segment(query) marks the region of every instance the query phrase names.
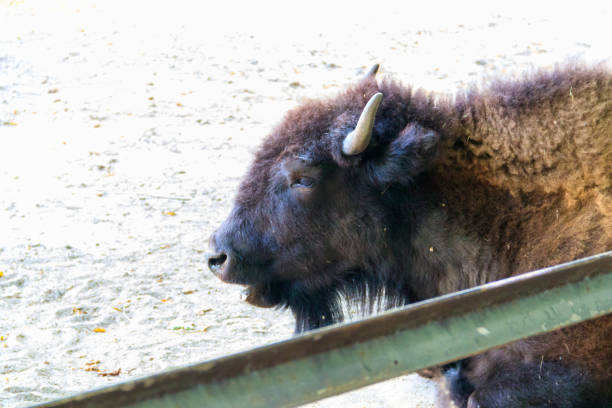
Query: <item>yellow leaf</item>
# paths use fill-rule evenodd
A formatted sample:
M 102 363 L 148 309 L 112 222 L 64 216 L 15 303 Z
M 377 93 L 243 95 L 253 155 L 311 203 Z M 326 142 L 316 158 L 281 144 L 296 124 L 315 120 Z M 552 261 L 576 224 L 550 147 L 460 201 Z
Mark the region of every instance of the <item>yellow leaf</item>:
M 95 332 L 98 333 L 104 333 L 106 330 L 104 328 L 100 328 L 98 327 L 92 330 Z
M 82 309 L 82 308 L 73 307 L 73 311 L 72 309 L 73 314 L 81 315 L 83 314 L 87 314 L 87 312 L 83 310 Z
M 164 215 L 171 216 L 176 216 L 176 212 L 172 211 L 168 211 L 164 213 L 166 214 Z
M 4 276 L 4 272 L 0 271 L 0 278 Z

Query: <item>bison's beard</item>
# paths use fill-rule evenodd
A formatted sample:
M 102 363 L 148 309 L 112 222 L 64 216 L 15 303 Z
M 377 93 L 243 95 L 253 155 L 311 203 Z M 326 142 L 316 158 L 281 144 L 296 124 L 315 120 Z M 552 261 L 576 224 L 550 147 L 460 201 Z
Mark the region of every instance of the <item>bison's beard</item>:
M 376 310 L 382 310 L 408 303 L 406 295 L 399 287 L 380 280 L 375 276 L 360 275 L 358 280 L 354 275 L 347 275 L 344 280 L 337 281 L 335 285 L 324 287 L 312 288 L 302 281 L 281 280 L 254 284 L 245 286 L 246 302 L 255 306 L 265 308 L 275 307 L 291 309 L 296 320 L 295 334 L 344 321 L 341 299 L 346 300 L 350 306 L 355 306 L 364 314 L 370 314 Z

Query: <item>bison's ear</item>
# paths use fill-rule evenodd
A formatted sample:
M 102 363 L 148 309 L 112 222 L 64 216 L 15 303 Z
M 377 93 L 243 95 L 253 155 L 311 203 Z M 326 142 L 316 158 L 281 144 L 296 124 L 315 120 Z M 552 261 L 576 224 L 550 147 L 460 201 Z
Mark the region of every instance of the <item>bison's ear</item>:
M 370 179 L 383 189 L 394 182 L 406 185 L 410 184 L 416 175 L 430 168 L 437 156 L 439 136 L 435 131 L 425 128 L 415 123 L 411 123 L 402 130 L 396 139 L 391 142 L 381 157 L 370 160 L 366 166 Z

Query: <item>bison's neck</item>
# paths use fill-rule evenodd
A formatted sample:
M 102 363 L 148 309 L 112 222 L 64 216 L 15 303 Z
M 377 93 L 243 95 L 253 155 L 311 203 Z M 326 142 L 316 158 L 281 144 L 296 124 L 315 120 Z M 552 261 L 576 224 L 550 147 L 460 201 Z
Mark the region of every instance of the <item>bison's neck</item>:
M 414 219 L 414 233 L 410 241 L 411 265 L 412 292 L 420 298 L 433 296 L 611 249 L 612 241 L 609 218 L 612 213 L 612 130 L 612 76 L 600 70 L 569 69 L 532 77 L 520 82 L 499 83 L 482 92 L 472 92 L 453 99 L 434 102 L 432 98 L 413 93 L 407 121 L 414 121 L 441 134 L 439 156 L 432 169 L 414 183 L 423 189 Z
M 420 199 L 423 204 L 414 218 L 414 232 L 409 244 L 411 249 L 411 282 L 412 292 L 418 294 L 419 300 L 467 288 L 503 278 L 514 273 L 509 264 L 509 260 L 516 257 L 517 243 L 523 239 L 519 234 L 520 219 L 513 219 L 514 201 L 505 192 L 489 185 L 455 175 L 441 174 L 434 171 L 422 176 L 419 184 L 429 186 L 422 190 Z
M 422 175 L 418 181 L 420 186 L 426 186 L 419 192 L 421 205 L 416 210 L 412 236 L 409 243 L 411 257 L 408 261 L 411 265 L 411 291 L 422 299 L 462 289 L 545 267 L 566 262 L 612 249 L 612 231 L 608 217 L 612 209 L 611 201 L 596 190 L 585 191 L 578 197 L 564 187 L 550 193 L 540 189 L 516 194 L 510 190 L 494 185 L 467 172 L 448 172 L 441 167 Z

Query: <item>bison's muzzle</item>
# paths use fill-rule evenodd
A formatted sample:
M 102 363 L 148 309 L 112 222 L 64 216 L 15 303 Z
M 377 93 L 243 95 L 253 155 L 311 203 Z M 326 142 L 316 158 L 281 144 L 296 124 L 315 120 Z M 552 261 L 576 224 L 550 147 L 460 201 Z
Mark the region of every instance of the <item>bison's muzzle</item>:
M 212 273 L 224 282 L 235 283 L 228 274 L 230 268 L 229 266 L 233 260 L 230 251 L 223 247 L 223 245 L 218 245 L 217 238 L 218 232 L 214 232 L 209 239 L 209 249 L 205 256 L 208 267 Z
M 263 284 L 254 284 L 250 285 L 237 279 L 231 272 L 235 257 L 231 255 L 231 250 L 225 251 L 221 250 L 217 250 L 215 235 L 213 234 L 210 239 L 209 248 L 212 251 L 205 254 L 207 265 L 211 272 L 221 280 L 228 283 L 236 283 L 245 285 L 244 295 L 246 302 L 255 306 L 266 308 L 275 306 L 278 302 L 271 301 L 268 293 L 269 285 Z
M 210 253 L 206 254 L 207 262 L 209 269 L 218 277 L 223 280 L 223 275 L 224 267 L 226 263 L 228 257 L 223 251 L 218 253 Z

